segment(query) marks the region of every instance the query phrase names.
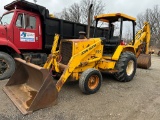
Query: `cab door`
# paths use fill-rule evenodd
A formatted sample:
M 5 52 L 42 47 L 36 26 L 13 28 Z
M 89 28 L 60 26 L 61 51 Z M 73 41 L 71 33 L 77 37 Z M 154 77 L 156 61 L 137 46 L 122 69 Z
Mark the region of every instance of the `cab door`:
M 17 16 L 17 18 L 15 22 L 14 29 L 14 43 L 17 47 L 19 49 L 30 49 L 34 50 L 38 49 L 42 49 L 42 39 L 41 35 L 40 31 L 41 33 L 40 22 L 39 17 L 35 15 L 23 13 L 18 13 Z

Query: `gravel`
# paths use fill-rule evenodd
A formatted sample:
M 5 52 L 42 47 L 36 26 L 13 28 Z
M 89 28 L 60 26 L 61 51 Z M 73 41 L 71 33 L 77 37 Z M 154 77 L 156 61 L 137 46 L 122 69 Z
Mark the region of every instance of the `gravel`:
M 65 84 L 59 94 L 58 100 L 58 104 L 54 106 L 36 111 L 31 114 L 23 116 L 21 113 L 15 106 L 2 90 L 3 86 L 7 83 L 7 80 L 0 81 L 0 107 L 1 105 L 0 114 L 0 120 L 51 120 L 49 119 L 56 120 L 105 120 L 103 119 L 110 120 L 152 120 L 156 120 L 160 118 L 160 63 L 160 58 L 155 55 L 152 55 L 152 67 L 148 70 L 141 69 L 137 69 L 136 75 L 132 81 L 125 83 L 118 82 L 114 80 L 113 76 L 103 72 L 103 79 L 102 85 L 100 89 L 97 93 L 90 95 L 86 95 L 81 92 L 78 85 L 78 82 L 71 83 L 69 84 Z

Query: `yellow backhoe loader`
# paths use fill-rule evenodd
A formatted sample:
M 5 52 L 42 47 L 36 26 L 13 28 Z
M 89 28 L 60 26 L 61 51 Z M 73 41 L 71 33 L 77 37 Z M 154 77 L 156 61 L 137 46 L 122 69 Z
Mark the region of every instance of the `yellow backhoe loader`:
M 75 39 L 61 40 L 58 51 L 56 51 L 59 36 L 55 34 L 54 42 L 51 53 L 48 57 L 48 59 L 43 67 L 41 67 L 25 61 L 19 58 L 15 58 L 16 64 L 16 70 L 14 74 L 13 74 L 4 88 L 5 92 L 19 109 L 23 114 L 28 114 L 36 110 L 47 107 L 51 106 L 57 103 L 58 92 L 59 92 L 66 81 L 75 81 L 79 80 L 79 86 L 81 91 L 86 94 L 92 94 L 97 92 L 100 88 L 102 80 L 103 79 L 101 73 L 102 71 L 106 71 L 114 74 L 117 80 L 123 82 L 127 82 L 132 80 L 136 72 L 137 64 L 137 57 L 139 62 L 139 66 L 145 68 L 149 68 L 151 64 L 151 58 L 148 52 L 148 48 L 150 40 L 150 31 L 149 24 L 146 22 L 141 30 L 139 30 L 137 34 L 133 35 L 133 39 L 131 43 L 126 45 L 121 43 L 122 37 L 122 28 L 123 22 L 127 21 L 131 21 L 133 24 L 133 34 L 135 31 L 135 18 L 122 13 L 115 13 L 113 14 L 104 14 L 95 16 L 96 24 L 97 26 L 99 21 L 107 22 L 109 25 L 109 34 L 100 38 L 90 38 L 89 34 L 85 37 L 81 37 L 81 39 Z M 112 34 L 113 32 L 112 24 L 118 20 L 120 24 L 120 36 L 115 36 Z M 55 82 L 52 76 L 52 72 L 59 75 L 59 79 Z M 95 34 L 96 34 L 96 29 L 94 30 Z

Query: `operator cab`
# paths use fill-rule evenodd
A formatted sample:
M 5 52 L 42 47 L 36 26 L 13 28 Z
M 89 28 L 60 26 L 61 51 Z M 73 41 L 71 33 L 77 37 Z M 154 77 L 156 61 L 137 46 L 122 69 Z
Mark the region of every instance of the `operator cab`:
M 123 41 L 124 37 L 123 35 L 122 37 L 123 32 L 129 32 L 126 30 L 124 30 L 126 26 L 124 28 L 123 26 L 125 21 L 131 22 L 132 26 L 132 29 L 129 31 L 133 33 L 132 34 L 130 37 L 133 41 L 133 44 L 135 40 L 134 35 L 135 37 L 135 22 L 136 18 L 134 18 L 125 14 L 121 13 L 113 13 L 109 14 L 103 14 L 96 16 L 95 17 L 96 25 L 95 29 L 95 33 L 96 33 L 96 29 L 98 25 L 101 21 L 101 23 L 103 22 L 108 23 L 108 28 L 107 26 L 108 32 L 105 36 L 101 37 L 103 45 L 104 45 L 104 54 L 110 54 L 112 56 L 115 51 L 119 45 L 125 45 L 124 40 Z M 94 37 L 96 37 L 95 35 Z

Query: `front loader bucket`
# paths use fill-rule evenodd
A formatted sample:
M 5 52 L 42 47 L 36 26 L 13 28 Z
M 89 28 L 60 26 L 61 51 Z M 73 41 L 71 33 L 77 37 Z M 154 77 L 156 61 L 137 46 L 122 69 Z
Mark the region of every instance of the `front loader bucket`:
M 36 110 L 47 107 L 51 106 L 57 103 L 57 101 L 58 93 L 51 75 L 50 75 L 48 70 L 38 66 L 31 63 L 25 63 L 27 62 L 19 58 L 17 58 L 15 59 L 16 63 L 16 70 L 14 74 L 11 77 L 6 85 L 3 90 L 9 97 L 17 107 L 23 114 L 28 114 Z
M 137 67 L 145 69 L 148 69 L 151 65 L 151 55 L 149 54 L 140 54 L 137 60 Z

